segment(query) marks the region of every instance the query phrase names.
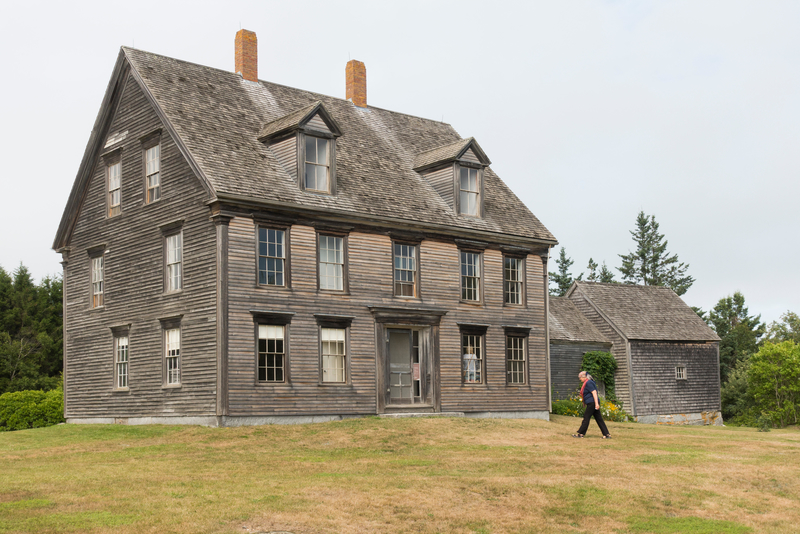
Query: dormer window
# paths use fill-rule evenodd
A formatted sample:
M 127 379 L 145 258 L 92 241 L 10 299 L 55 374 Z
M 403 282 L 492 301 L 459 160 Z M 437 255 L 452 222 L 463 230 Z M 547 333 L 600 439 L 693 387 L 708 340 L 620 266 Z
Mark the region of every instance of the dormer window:
M 309 192 L 335 195 L 337 191 L 336 168 L 336 138 L 343 134 L 338 126 L 321 102 L 317 102 L 266 124 L 260 131 L 258 139 L 268 145 L 272 153 L 288 176 L 297 182 L 300 189 Z
M 330 192 L 330 183 L 329 140 L 308 135 L 305 135 L 305 142 L 304 185 L 306 190 L 326 193 Z
M 480 197 L 479 174 L 479 169 L 475 168 L 460 166 L 460 189 L 459 206 L 461 214 L 473 216 L 479 216 Z

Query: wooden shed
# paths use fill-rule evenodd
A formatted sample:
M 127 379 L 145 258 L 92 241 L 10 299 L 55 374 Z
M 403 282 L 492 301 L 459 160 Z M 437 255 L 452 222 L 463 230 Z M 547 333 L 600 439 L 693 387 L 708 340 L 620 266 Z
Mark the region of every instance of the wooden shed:
M 476 417 L 548 417 L 550 401 L 546 318 L 548 250 L 557 240 L 490 168 L 491 162 L 474 138 L 462 138 L 450 125 L 368 105 L 365 66 L 354 60 L 347 64 L 343 99 L 258 79 L 255 34 L 242 30 L 236 36 L 236 73 L 122 47 L 52 246 L 63 256 L 65 416 L 69 422 L 172 423 L 231 425 L 331 420 L 372 414 L 453 413 Z
M 581 371 L 583 357 L 587 352 L 598 351 L 610 352 L 612 344 L 578 309 L 572 301 L 564 297 L 555 297 L 551 296 L 549 308 L 550 360 L 552 391 L 554 400 L 567 398 L 578 390 L 580 385 L 577 375 Z M 598 388 L 601 394 L 605 394 L 604 384 L 598 382 Z
M 617 396 L 623 403 L 623 408 L 640 422 L 671 424 L 722 424 L 720 398 L 719 337 L 677 294 L 665 287 L 585 282 L 575 282 L 565 295 L 612 344 L 611 351 L 619 365 L 615 378 Z

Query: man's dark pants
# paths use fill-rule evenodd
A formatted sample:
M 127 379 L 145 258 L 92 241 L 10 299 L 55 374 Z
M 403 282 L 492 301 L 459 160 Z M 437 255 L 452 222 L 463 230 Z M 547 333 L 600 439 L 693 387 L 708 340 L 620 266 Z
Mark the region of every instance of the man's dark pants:
M 595 408 L 594 402 L 587 405 L 582 423 L 578 431 L 578 434 L 585 435 L 588 429 L 592 417 L 594 417 L 603 435 L 610 435 L 604 421 L 600 410 Z

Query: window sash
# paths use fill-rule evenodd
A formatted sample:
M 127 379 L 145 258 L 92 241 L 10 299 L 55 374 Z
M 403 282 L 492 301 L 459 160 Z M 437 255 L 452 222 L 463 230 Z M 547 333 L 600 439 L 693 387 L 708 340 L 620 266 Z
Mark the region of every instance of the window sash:
M 180 328 L 176 329 L 170 329 L 165 332 L 166 346 L 165 355 L 166 363 L 166 384 L 171 385 L 180 384 L 181 380 L 181 345 Z
M 525 347 L 525 338 L 518 336 L 506 336 L 507 384 L 526 384 L 525 375 L 526 360 Z
M 523 284 L 522 280 L 523 266 L 523 260 L 516 258 L 504 258 L 504 300 L 506 304 L 522 304 Z
M 480 301 L 480 253 L 461 252 L 461 296 L 462 300 L 475 301 Z
M 259 228 L 258 259 L 258 283 L 264 285 L 285 286 L 285 258 L 286 254 L 285 245 L 285 231 L 265 228 Z
M 108 177 L 108 195 L 109 217 L 117 215 L 121 212 L 121 162 L 117 162 L 107 167 Z
M 483 335 L 477 334 L 462 334 L 461 352 L 462 354 L 462 378 L 464 383 L 482 383 L 482 371 L 483 353 L 482 349 L 483 343 Z
M 104 305 L 104 257 L 100 256 L 92 259 L 92 307 L 100 307 Z
M 178 233 L 167 237 L 167 291 L 174 291 L 182 289 L 182 234 Z
M 320 289 L 334 290 L 343 291 L 344 243 L 344 238 L 332 236 L 319 236 L 319 283 Z
M 282 325 L 266 325 L 260 324 L 258 327 L 259 332 L 258 343 L 258 361 L 257 378 L 259 382 L 285 382 L 285 327 Z
M 463 214 L 478 216 L 479 195 L 478 170 L 473 168 L 465 167 L 460 167 L 460 212 Z
M 686 378 L 686 367 L 684 366 L 676 366 L 675 370 L 676 374 L 676 379 L 681 380 L 687 379 Z
M 329 140 L 310 136 L 305 136 L 305 187 L 307 190 L 329 192 Z
M 147 203 L 153 202 L 160 199 L 161 194 L 160 173 L 160 145 L 156 145 L 146 150 L 146 165 Z
M 416 246 L 412 245 L 394 244 L 394 296 L 412 297 L 416 296 L 416 271 L 417 267 L 416 260 Z
M 129 341 L 127 336 L 115 337 L 114 349 L 115 355 L 115 383 L 117 388 L 128 388 L 128 374 L 129 352 Z
M 338 328 L 321 328 L 320 330 L 322 365 L 322 382 L 342 383 L 346 382 L 346 329 Z

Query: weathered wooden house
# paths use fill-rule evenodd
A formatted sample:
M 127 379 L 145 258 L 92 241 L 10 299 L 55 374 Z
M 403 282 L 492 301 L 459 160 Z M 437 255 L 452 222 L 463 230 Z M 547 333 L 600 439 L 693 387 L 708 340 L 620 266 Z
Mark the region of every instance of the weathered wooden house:
M 490 168 L 490 161 L 474 138 L 461 138 L 450 125 L 366 105 L 366 67 L 355 60 L 346 65 L 346 100 L 258 80 L 255 34 L 242 30 L 236 37 L 236 73 L 224 71 L 122 47 L 53 245 L 63 256 L 65 341 L 65 415 L 69 422 L 164 422 L 230 425 L 322 420 L 398 412 L 463 413 L 469 416 L 548 417 L 550 396 L 546 318 L 548 249 L 557 241 Z
M 564 399 L 577 392 L 581 384 L 577 377 L 582 368 L 583 356 L 588 352 L 597 351 L 610 352 L 612 344 L 578 309 L 569 298 L 551 296 L 549 302 L 549 323 L 551 386 L 554 399 Z M 605 393 L 604 384 L 598 381 L 598 389 L 601 394 Z
M 673 290 L 663 287 L 583 282 L 575 282 L 565 295 L 587 319 L 612 343 L 611 351 L 618 363 L 618 369 L 615 377 L 616 395 L 623 403 L 623 408 L 640 422 L 690 424 L 721 424 L 719 357 L 719 338 Z

